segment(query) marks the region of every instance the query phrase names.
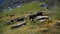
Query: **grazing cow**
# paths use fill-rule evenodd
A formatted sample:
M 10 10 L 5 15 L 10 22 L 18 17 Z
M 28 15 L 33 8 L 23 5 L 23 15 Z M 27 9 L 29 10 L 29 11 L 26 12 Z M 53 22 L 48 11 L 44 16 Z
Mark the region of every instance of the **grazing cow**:
M 43 12 L 37 12 L 36 14 L 32 14 L 28 16 L 29 19 L 33 21 L 37 16 L 43 16 Z
M 9 24 L 13 24 L 14 20 L 9 20 L 11 21 L 7 21 L 6 24 L 11 25 Z
M 11 20 L 11 22 L 14 22 L 14 20 Z
M 34 14 L 30 15 L 29 14 L 28 18 L 33 21 L 36 17 L 36 15 Z
M 11 29 L 17 28 L 27 24 L 25 22 L 24 20 L 22 23 L 18 23 L 12 26 Z
M 18 21 L 16 22 L 24 21 L 24 18 L 26 17 L 22 17 L 15 19 Z
M 36 16 L 43 16 L 43 12 L 38 12 L 37 11 Z

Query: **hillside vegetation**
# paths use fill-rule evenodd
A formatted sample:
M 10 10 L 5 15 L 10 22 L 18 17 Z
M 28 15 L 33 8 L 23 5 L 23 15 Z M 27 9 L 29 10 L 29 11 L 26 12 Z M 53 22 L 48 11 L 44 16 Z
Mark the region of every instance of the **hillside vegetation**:
M 41 2 L 29 2 L 31 3 L 27 3 L 23 5 L 20 7 L 16 8 L 11 11 L 7 11 L 1 14 L 0 15 L 2 17 L 0 21 L 1 25 L 2 23 L 3 25 L 2 24 L 0 29 L 1 33 L 2 34 L 60 34 L 60 28 L 59 30 L 60 27 L 55 28 L 54 25 L 56 22 L 56 21 L 60 20 L 60 11 L 59 13 L 60 9 L 52 10 L 45 9 L 40 6 Z M 51 13 L 53 14 L 49 15 L 52 19 L 53 20 L 49 21 L 48 20 L 42 24 L 41 23 L 40 21 L 35 21 L 31 22 L 30 20 L 26 19 L 26 21 L 27 25 L 25 26 L 14 29 L 11 29 L 11 25 L 5 25 L 6 21 L 17 18 L 22 16 L 26 16 L 32 13 L 33 14 L 39 11 L 42 11 L 46 13 Z M 12 14 L 16 15 L 12 17 L 9 16 Z M 16 23 L 18 22 L 13 22 Z M 2 30 L 3 30 L 3 31 L 2 32 Z

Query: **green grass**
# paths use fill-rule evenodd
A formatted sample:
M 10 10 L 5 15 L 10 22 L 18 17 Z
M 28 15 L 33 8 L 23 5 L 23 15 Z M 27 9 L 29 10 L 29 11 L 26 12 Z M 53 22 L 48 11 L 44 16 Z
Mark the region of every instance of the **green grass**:
M 25 4 L 22 6 L 18 8 L 16 8 L 9 12 L 4 13 L 3 15 L 14 13 L 19 14 L 26 13 L 35 12 L 43 9 L 40 7 L 40 2 L 36 2 L 38 3 L 35 2 L 33 3 L 29 3 Z
M 2 16 L 4 18 L 0 21 L 0 23 L 2 23 L 2 25 L 7 21 L 13 18 L 12 18 L 6 15 L 9 15 L 14 13 L 16 14 L 16 16 L 21 16 L 21 14 L 23 15 L 25 13 L 25 14 L 28 14 L 32 12 L 33 13 L 42 10 L 42 8 L 40 7 L 40 2 L 38 2 L 36 3 L 35 1 L 34 3 L 28 3 L 23 5 L 24 5 L 18 8 L 13 9 L 12 11 L 9 12 L 9 11 L 6 11 L 5 13 L 0 14 L 0 16 Z M 4 28 L 2 29 L 2 26 L 1 26 L 1 34 L 3 29 L 3 34 L 17 34 L 17 33 L 20 34 L 21 33 L 21 34 L 29 34 L 29 33 L 33 33 L 35 29 L 33 30 L 32 29 L 29 29 L 30 27 L 29 26 L 25 26 L 25 29 L 24 29 L 24 27 L 23 27 L 20 29 L 21 31 L 18 30 L 17 28 L 16 31 L 15 30 L 12 30 L 10 29 L 11 26 L 10 25 L 6 26 L 5 25 L 3 26 Z M 33 25 L 34 23 L 32 23 Z M 2 21 L 2 22 L 1 21 Z M 27 28 L 27 29 L 26 29 Z M 24 29 L 24 30 L 23 29 Z M 26 29 L 26 30 L 25 30 Z M 30 30 L 30 31 L 29 30 Z M 32 31 L 31 30 L 32 30 Z M 22 32 L 23 31 L 23 32 Z
M 12 18 L 6 15 L 9 15 L 15 13 L 16 16 L 16 18 L 18 15 L 19 17 L 25 14 L 30 14 L 30 13 L 34 13 L 38 11 L 44 11 L 45 12 L 46 11 L 46 12 L 53 12 L 55 14 L 51 15 L 52 18 L 56 18 L 56 19 L 60 17 L 59 15 L 60 15 L 60 12 L 59 12 L 60 10 L 56 10 L 56 11 L 50 11 L 50 10 L 44 9 L 40 7 L 40 2 L 33 2 L 33 3 L 28 3 L 23 5 L 24 5 L 18 8 L 13 9 L 12 11 L 7 11 L 5 13 L 3 13 L 0 16 L 2 16 L 4 19 L 0 20 L 0 23 L 3 24 L 7 21 L 15 18 L 14 17 Z M 43 24 L 41 25 L 40 21 L 37 22 L 37 21 L 33 21 L 32 23 L 31 21 L 28 20 L 26 20 L 27 24 L 26 26 L 23 26 L 23 27 L 15 29 L 12 30 L 12 29 L 10 29 L 11 28 L 11 25 L 8 25 L 8 26 L 4 25 L 4 28 L 2 28 L 2 25 L 0 29 L 1 30 L 1 34 L 3 29 L 3 34 L 41 34 L 42 33 L 41 30 L 43 30 L 46 29 L 48 23 L 46 23 L 44 25 Z M 54 28 L 53 29 L 48 27 L 48 28 L 51 29 L 51 31 L 53 30 L 54 31 L 55 31 Z M 43 34 L 46 34 L 43 32 Z M 58 13 L 56 14 L 56 13 Z M 54 16 L 56 16 L 54 17 Z M 57 17 L 56 17 L 57 16 Z M 49 22 L 50 23 L 50 22 Z M 48 32 L 47 33 L 48 33 Z
M 43 10 L 45 10 L 40 7 L 40 2 L 33 2 L 33 3 L 28 3 L 23 5 L 24 5 L 18 8 L 13 9 L 12 11 L 7 11 L 5 13 L 3 13 L 0 16 L 2 16 L 4 19 L 1 20 L 7 21 L 6 20 L 9 20 L 10 18 L 8 18 L 9 16 L 6 16 L 14 13 L 16 16 L 20 16 L 26 14 L 34 13 L 38 11 L 42 11 Z M 4 17 L 7 17 L 7 18 Z M 8 18 L 8 19 L 7 18 Z

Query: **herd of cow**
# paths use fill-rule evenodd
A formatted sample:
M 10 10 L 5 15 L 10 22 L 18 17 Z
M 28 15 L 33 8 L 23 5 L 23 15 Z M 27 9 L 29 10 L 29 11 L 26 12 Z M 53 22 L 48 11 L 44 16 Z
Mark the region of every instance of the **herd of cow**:
M 16 28 L 24 25 L 26 25 L 25 19 L 27 19 L 28 18 L 29 20 L 34 21 L 34 20 L 40 20 L 41 22 L 44 22 L 44 21 L 49 20 L 49 16 L 46 16 L 43 14 L 43 12 L 37 12 L 36 14 L 31 14 L 27 16 L 20 17 L 6 22 L 6 24 L 14 24 L 14 21 L 20 22 L 18 24 L 16 24 L 10 28 Z M 20 23 L 21 22 L 21 23 Z

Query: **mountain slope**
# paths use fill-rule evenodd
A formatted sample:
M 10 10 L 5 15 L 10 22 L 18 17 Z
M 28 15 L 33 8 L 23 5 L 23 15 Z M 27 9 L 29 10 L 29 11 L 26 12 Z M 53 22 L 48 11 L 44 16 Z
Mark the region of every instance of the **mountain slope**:
M 56 11 L 52 11 L 45 9 L 40 6 L 41 3 L 39 2 L 33 2 L 25 4 L 18 8 L 16 8 L 11 11 L 7 11 L 0 15 L 1 16 L 3 17 L 0 21 L 3 25 L 4 26 L 3 29 L 3 34 L 60 34 L 60 29 L 59 28 L 55 28 L 54 25 L 56 23 L 57 19 L 54 18 L 57 16 L 59 16 L 56 18 L 60 17 L 60 15 L 59 17 L 60 13 L 59 10 L 60 12 L 59 8 L 58 11 L 56 8 Z M 30 14 L 33 13 L 33 14 L 39 11 L 42 11 L 47 13 L 51 13 L 52 12 L 54 14 L 49 15 L 52 19 L 53 17 L 52 21 L 48 22 L 50 21 L 44 22 L 42 25 L 40 21 L 36 22 L 38 21 L 34 21 L 32 22 L 28 20 L 26 20 L 27 24 L 28 25 L 15 29 L 12 30 L 11 27 L 13 25 L 6 25 L 8 26 L 4 25 L 6 22 L 6 21 L 17 18 L 22 16 L 26 16 L 26 14 Z M 9 16 L 12 14 L 16 15 L 12 17 Z M 13 22 L 16 23 L 18 22 Z M 2 31 L 2 28 L 1 29 Z

